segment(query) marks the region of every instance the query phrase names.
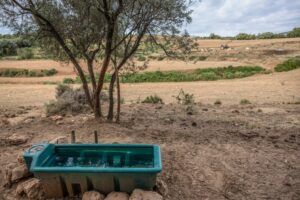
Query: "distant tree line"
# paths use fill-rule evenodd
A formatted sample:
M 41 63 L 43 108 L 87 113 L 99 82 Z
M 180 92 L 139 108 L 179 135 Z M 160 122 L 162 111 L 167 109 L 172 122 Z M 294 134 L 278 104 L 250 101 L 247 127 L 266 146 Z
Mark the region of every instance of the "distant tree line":
M 32 47 L 33 44 L 29 40 L 16 38 L 16 36 L 12 35 L 0 35 L 0 57 L 7 56 L 13 56 L 17 55 L 18 51 L 23 48 L 26 49 L 30 47 Z
M 293 29 L 293 30 L 286 33 L 281 33 L 275 34 L 277 33 L 268 32 L 260 33 L 256 35 L 254 34 L 240 33 L 235 36 L 231 37 L 223 37 L 219 35 L 212 33 L 207 37 L 199 37 L 199 39 L 223 39 L 242 40 L 247 40 L 262 39 L 266 39 L 285 38 L 293 38 L 300 37 L 300 27 L 297 27 Z

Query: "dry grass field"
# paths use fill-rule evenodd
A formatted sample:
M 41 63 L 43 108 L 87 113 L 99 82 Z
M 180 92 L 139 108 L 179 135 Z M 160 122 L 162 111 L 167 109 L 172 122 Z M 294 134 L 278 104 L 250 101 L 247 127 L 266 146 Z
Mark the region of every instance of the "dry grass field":
M 0 70 L 9 68 L 46 69 L 55 68 L 59 72 L 52 77 L 0 78 L 0 165 L 5 166 L 14 161 L 17 155 L 32 144 L 50 140 L 58 136 L 67 135 L 73 130 L 77 130 L 79 142 L 92 142 L 92 130 L 99 130 L 101 143 L 150 143 L 162 145 L 163 172 L 158 177 L 167 184 L 168 192 L 163 198 L 169 200 L 205 200 L 242 199 L 257 200 L 269 199 L 296 200 L 300 198 L 300 69 L 280 73 L 273 71 L 276 65 L 290 57 L 300 56 L 300 39 L 283 39 L 239 41 L 213 40 L 199 40 L 200 48 L 196 54 L 207 56 L 207 60 L 194 63 L 175 60 L 151 61 L 146 71 L 188 70 L 192 69 L 247 65 L 258 65 L 272 72 L 268 74 L 260 74 L 245 78 L 238 79 L 211 81 L 179 82 L 121 84 L 121 92 L 125 102 L 122 106 L 121 123 L 117 125 L 111 123 L 95 121 L 90 113 L 73 116 L 68 114 L 58 121 L 44 114 L 44 104 L 55 98 L 55 85 L 44 83 L 61 81 L 67 77 L 77 77 L 71 65 L 48 60 L 36 60 L 20 61 L 0 60 Z M 174 96 L 182 89 L 194 95 L 197 104 L 192 114 L 187 111 L 185 106 L 176 104 Z M 23 145 L 8 145 L 3 141 L 12 134 L 23 135 L 29 140 Z M 138 102 L 147 96 L 158 94 L 166 104 L 160 105 L 142 104 Z M 0 199 L 18 199 L 15 194 L 16 185 L 9 189 L 0 188 Z M 230 48 L 226 50 L 219 49 L 222 44 L 228 44 Z M 242 99 L 248 100 L 251 104 L 243 105 L 239 104 Z M 218 100 L 222 105 L 213 105 Z M 0 185 L 5 181 L 0 178 Z

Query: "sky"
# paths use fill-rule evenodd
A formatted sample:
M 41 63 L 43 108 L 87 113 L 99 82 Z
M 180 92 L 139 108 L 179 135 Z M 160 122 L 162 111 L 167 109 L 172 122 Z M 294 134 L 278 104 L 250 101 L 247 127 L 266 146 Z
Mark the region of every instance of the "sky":
M 242 32 L 255 34 L 263 32 L 270 32 L 279 33 L 288 31 L 296 27 L 300 27 L 300 0 L 202 0 L 201 2 L 193 6 L 194 13 L 192 14 L 193 22 L 186 27 L 186 28 L 190 34 L 204 36 L 213 33 L 225 36 L 232 36 Z
M 192 35 L 199 36 L 208 36 L 211 32 L 222 36 L 233 36 L 241 32 L 255 34 L 263 32 L 272 32 L 277 33 L 286 32 L 296 27 L 300 27 L 300 0 L 202 0 L 201 2 L 192 6 L 193 11 L 192 16 L 193 22 L 183 27 L 185 29 Z M 0 33 L 5 34 L 11 32 L 4 27 L 0 27 Z

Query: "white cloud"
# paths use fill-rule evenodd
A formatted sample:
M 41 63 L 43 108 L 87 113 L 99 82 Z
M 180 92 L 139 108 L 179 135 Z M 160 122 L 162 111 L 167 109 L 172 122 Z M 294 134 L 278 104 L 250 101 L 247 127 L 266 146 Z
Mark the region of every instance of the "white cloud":
M 284 32 L 292 29 L 293 27 L 300 26 L 300 0 L 201 0 L 203 1 L 194 6 L 192 16 L 194 21 L 185 28 L 193 35 L 208 35 L 211 33 L 219 34 L 224 36 L 235 35 L 241 32 L 253 33 L 268 32 L 266 31 L 277 32 Z

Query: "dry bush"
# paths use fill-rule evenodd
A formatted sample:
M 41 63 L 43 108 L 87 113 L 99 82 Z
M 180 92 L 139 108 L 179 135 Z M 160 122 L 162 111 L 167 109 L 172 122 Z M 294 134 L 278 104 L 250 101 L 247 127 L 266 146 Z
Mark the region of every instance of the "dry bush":
M 67 85 L 66 85 L 61 84 L 57 86 L 56 91 L 56 100 L 52 101 L 45 105 L 46 113 L 47 116 L 55 115 L 59 114 L 60 115 L 64 115 L 68 113 L 71 114 L 76 114 L 83 113 L 91 111 L 91 109 L 86 98 L 86 96 L 82 87 L 80 88 L 75 88 L 75 89 Z M 101 98 L 102 102 L 108 102 L 108 97 L 106 93 L 102 92 L 101 94 Z

